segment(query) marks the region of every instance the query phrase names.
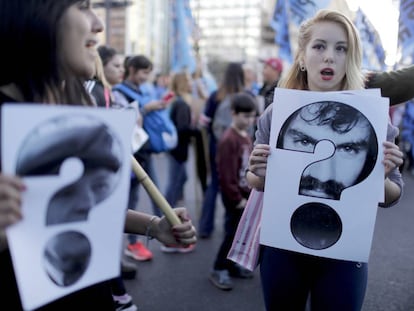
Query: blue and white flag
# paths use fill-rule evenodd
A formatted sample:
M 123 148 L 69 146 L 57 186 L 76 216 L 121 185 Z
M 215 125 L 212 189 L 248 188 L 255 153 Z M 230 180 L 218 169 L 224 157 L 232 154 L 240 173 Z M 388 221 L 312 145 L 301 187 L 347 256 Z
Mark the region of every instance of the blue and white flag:
M 196 63 L 193 49 L 192 38 L 192 33 L 195 27 L 195 22 L 192 15 L 189 0 L 175 0 L 170 4 L 172 5 L 171 9 L 172 17 L 171 15 L 172 28 L 172 40 L 170 56 L 171 56 L 170 63 L 173 72 L 187 70 L 191 73 L 195 71 Z
M 317 11 L 321 9 L 327 8 L 333 0 L 312 0 L 314 1 L 309 0 L 305 1 L 301 0 L 289 0 L 289 5 L 290 21 L 294 23 L 294 24 L 298 26 L 304 21 L 314 16 Z
M 398 49 L 401 54 L 401 58 L 399 62 L 400 65 L 403 66 L 411 65 L 413 63 L 414 51 L 414 0 L 400 0 L 399 30 L 398 39 Z
M 275 43 L 279 46 L 279 57 L 288 63 L 292 63 L 292 55 L 290 42 L 289 27 L 289 18 L 287 6 L 289 5 L 288 0 L 277 0 L 277 1 L 271 22 L 270 23 L 271 27 L 276 31 L 275 39 Z
M 362 63 L 363 69 L 370 70 L 374 70 L 381 71 L 385 69 L 385 51 L 382 44 L 381 40 L 377 31 L 365 14 L 361 9 L 358 9 L 356 13 L 355 19 L 354 23 L 359 32 L 361 40 L 363 52 L 363 58 Z

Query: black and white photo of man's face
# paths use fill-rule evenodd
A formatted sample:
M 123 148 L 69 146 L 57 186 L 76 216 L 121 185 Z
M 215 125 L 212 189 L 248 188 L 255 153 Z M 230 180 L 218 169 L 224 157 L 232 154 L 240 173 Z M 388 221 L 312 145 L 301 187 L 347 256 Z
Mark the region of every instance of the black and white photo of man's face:
M 299 188 L 299 194 L 316 197 L 339 200 L 342 190 L 359 182 L 363 171 L 366 177 L 372 169 L 366 168 L 368 155 L 372 153 L 372 143 L 375 133 L 368 119 L 357 110 L 350 106 L 334 102 L 320 102 L 303 107 L 289 118 L 284 125 L 283 132 L 283 137 L 279 137 L 278 146 L 288 150 L 313 153 L 318 142 L 325 140 L 331 142 L 335 148 L 334 154 L 329 158 L 318 162 L 314 162 L 305 169 L 302 175 Z M 369 162 L 368 166 L 373 165 Z
M 88 221 L 90 212 L 113 193 L 120 181 L 123 155 L 121 143 L 116 134 L 102 121 L 91 116 L 83 115 L 64 115 L 46 121 L 31 131 L 22 145 L 16 166 L 16 173 L 21 176 L 60 176 L 65 175 L 69 166 L 70 174 L 75 176 L 72 182 L 54 191 L 47 205 L 45 219 L 45 227 L 63 224 Z M 79 280 L 88 268 L 93 248 L 88 236 L 75 230 L 61 232 L 51 237 L 46 244 L 44 250 L 44 268 L 50 279 L 58 286 L 70 286 Z M 70 162 L 70 166 L 65 165 Z

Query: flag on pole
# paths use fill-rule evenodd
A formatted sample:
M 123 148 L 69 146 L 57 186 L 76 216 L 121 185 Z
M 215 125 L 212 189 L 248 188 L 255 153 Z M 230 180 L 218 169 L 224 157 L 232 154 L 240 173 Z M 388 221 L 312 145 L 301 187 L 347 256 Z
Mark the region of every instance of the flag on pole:
M 195 71 L 196 63 L 193 49 L 192 38 L 192 34 L 195 27 L 195 22 L 192 15 L 189 0 L 175 0 L 171 2 L 172 8 L 171 6 L 172 40 L 170 56 L 171 56 L 170 63 L 173 72 L 184 70 L 188 70 L 191 73 Z
M 292 55 L 290 42 L 289 27 L 289 20 L 288 11 L 287 7 L 289 4 L 287 0 L 277 0 L 272 20 L 271 19 L 270 25 L 275 31 L 276 35 L 275 36 L 275 42 L 279 47 L 279 57 L 283 60 L 289 63 L 292 63 Z
M 362 63 L 363 69 L 370 70 L 375 70 L 380 71 L 385 69 L 385 51 L 378 33 L 363 11 L 359 8 L 356 13 L 355 19 L 354 23 L 359 32 L 361 40 L 363 52 L 363 58 Z
M 414 21 L 413 17 L 414 11 L 414 0 L 400 0 L 399 30 L 398 37 L 398 49 L 401 54 L 401 58 L 399 62 L 400 65 L 403 66 L 411 65 L 413 63 L 414 51 Z

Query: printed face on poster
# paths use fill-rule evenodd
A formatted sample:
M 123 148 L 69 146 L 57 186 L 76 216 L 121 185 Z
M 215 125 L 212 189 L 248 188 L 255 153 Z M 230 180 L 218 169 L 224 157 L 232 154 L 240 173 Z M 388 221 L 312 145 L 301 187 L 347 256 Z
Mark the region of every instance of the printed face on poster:
M 384 168 L 382 163 L 383 153 L 382 142 L 386 140 L 389 100 L 381 97 L 379 90 L 369 90 L 346 92 L 317 92 L 290 90 L 277 88 L 274 97 L 272 121 L 270 136 L 271 154 L 268 158 L 263 208 L 260 243 L 269 246 L 324 257 L 362 262 L 367 262 L 369 257 L 378 204 L 384 200 Z
M 129 111 L 111 110 L 96 108 L 14 104 L 2 106 L 2 167 L 4 172 L 21 176 L 27 187 L 22 199 L 23 220 L 8 229 L 7 234 L 20 294 L 24 308 L 28 311 L 92 284 L 114 277 L 119 274 L 120 251 L 129 189 L 131 142 L 131 134 L 134 122 L 134 114 Z

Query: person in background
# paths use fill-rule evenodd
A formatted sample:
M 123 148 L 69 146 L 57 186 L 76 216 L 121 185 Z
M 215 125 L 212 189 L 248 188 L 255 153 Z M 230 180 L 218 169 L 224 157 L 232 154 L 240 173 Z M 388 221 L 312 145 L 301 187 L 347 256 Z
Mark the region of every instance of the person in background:
M 94 80 L 95 82 L 91 90 L 91 94 L 96 100 L 98 106 L 102 107 L 120 109 L 134 109 L 137 114 L 137 123 L 141 124 L 142 122 L 139 112 L 135 107 L 123 106 L 124 104 L 121 100 L 118 104 L 115 97 L 112 92 L 112 87 L 118 83 L 122 82 L 124 73 L 123 56 L 110 46 L 98 46 L 99 61 L 97 64 L 97 73 Z M 114 302 L 117 310 L 123 310 L 134 311 L 138 310 L 131 297 L 127 291 L 124 283 L 124 279 L 134 279 L 137 272 L 136 266 L 123 258 L 121 259 L 121 275 L 111 280 L 110 283 Z M 134 204 L 133 197 L 130 188 L 128 203 L 128 208 L 131 208 L 131 204 Z
M 264 98 L 264 110 L 273 102 L 274 89 L 278 84 L 282 74 L 283 68 L 283 61 L 279 58 L 269 58 L 263 61 L 264 65 L 262 73 L 263 85 L 259 91 L 259 95 Z
M 96 47 L 99 33 L 103 31 L 103 24 L 93 10 L 89 1 L 69 0 L 12 0 L 0 0 L 0 40 L 9 47 L 0 51 L 1 59 L 7 59 L 0 72 L 0 103 L 41 103 L 45 105 L 70 105 L 95 106 L 83 83 L 95 74 Z M 9 310 L 23 311 L 13 267 L 13 263 L 8 246 L 5 230 L 10 226 L 19 222 L 25 215 L 21 205 L 23 192 L 28 189 L 20 176 L 6 174 L 2 171 L 0 175 L 0 245 L 0 299 L 6 303 Z M 196 242 L 195 230 L 187 215 L 186 208 L 174 209 L 182 223 L 171 227 L 166 218 L 128 210 L 124 229 L 126 233 L 149 235 L 164 243 L 178 243 L 184 245 L 190 245 Z M 86 310 L 115 311 L 111 290 L 108 280 L 79 290 L 37 309 L 44 311 L 65 310 L 69 308 L 75 310 Z M 36 62 L 27 57 L 27 50 L 37 54 Z M 15 66 L 18 63 L 22 65 L 21 70 L 16 71 Z
M 305 310 L 308 297 L 310 297 L 311 310 L 334 310 L 338 311 L 361 310 L 367 283 L 367 263 L 362 263 L 319 257 L 262 245 L 259 258 L 262 287 L 266 310 Z M 292 89 L 316 91 L 320 92 L 364 89 L 364 76 L 361 71 L 362 47 L 356 28 L 346 16 L 336 11 L 321 10 L 312 18 L 301 24 L 298 39 L 298 48 L 292 66 L 279 87 Z M 268 155 L 271 151 L 269 145 L 270 128 L 273 105 L 270 105 L 261 116 L 258 123 L 255 145 L 249 159 L 247 178 L 250 185 L 259 191 L 264 191 Z M 401 196 L 403 184 L 398 168 L 402 162 L 402 153 L 393 141 L 398 134 L 398 129 L 388 123 L 387 141 L 383 143 L 385 176 L 383 176 L 385 193 L 385 207 L 396 204 Z
M 232 119 L 231 126 L 225 131 L 218 144 L 216 162 L 217 160 L 217 169 L 222 200 L 225 210 L 225 217 L 224 222 L 225 234 L 214 263 L 214 266 L 209 278 L 213 285 L 222 290 L 229 290 L 233 289 L 233 283 L 230 277 L 245 278 L 250 278 L 254 276 L 251 272 L 226 258 L 230 250 L 237 228 L 249 195 L 250 191 L 245 175 L 245 171 L 248 165 L 248 159 L 253 146 L 251 137 L 248 131 L 253 125 L 257 115 L 257 110 L 256 103 L 252 96 L 246 93 L 238 93 L 233 96 L 231 101 Z
M 213 130 L 214 119 L 221 116 L 216 116 L 216 111 L 221 104 L 225 104 L 229 105 L 230 97 L 239 92 L 245 91 L 244 72 L 240 63 L 232 62 L 227 65 L 223 80 L 217 91 L 214 91 L 209 97 L 203 112 L 200 117 L 200 125 L 207 128 L 209 153 L 210 176 L 210 180 L 204 195 L 199 223 L 198 231 L 200 238 L 209 238 L 214 230 L 214 226 L 216 199 L 219 192 L 219 186 L 215 159 L 216 157 L 217 137 Z M 222 127 L 224 128 L 230 126 L 231 118 L 230 119 L 230 123 Z
M 121 83 L 139 96 L 143 102 L 138 103 L 136 99 L 123 92 L 115 86 L 113 92 L 118 101 L 124 103 L 124 106 L 132 105 L 138 108 L 143 119 L 147 113 L 149 113 L 154 110 L 162 109 L 166 109 L 166 102 L 154 99 L 151 93 L 144 93 L 148 89 L 142 90 L 141 87 L 143 84 L 147 83 L 153 68 L 152 62 L 144 55 L 130 56 L 126 62 L 125 80 Z M 125 250 L 125 255 L 137 261 L 147 261 L 153 259 L 153 254 L 136 235 L 127 235 L 128 244 Z M 157 177 L 153 165 L 153 155 L 147 143 L 134 153 L 134 156 L 154 183 L 156 185 L 158 185 Z M 135 209 L 138 206 L 140 185 L 134 174 L 131 183 L 131 199 L 129 208 Z M 161 215 L 161 212 L 155 203 L 156 202 L 152 202 L 153 212 L 157 215 Z
M 184 186 L 188 178 L 187 169 L 187 162 L 190 142 L 195 129 L 192 123 L 191 116 L 191 79 L 188 73 L 184 72 L 178 72 L 173 75 L 172 79 L 171 88 L 176 97 L 170 105 L 170 116 L 176 127 L 178 135 L 178 143 L 176 147 L 167 153 L 168 161 L 168 178 L 165 197 L 171 206 L 176 206 L 176 205 L 184 191 Z M 170 253 L 174 252 L 185 253 L 190 252 L 194 249 L 194 245 L 184 248 L 177 245 L 161 245 L 161 251 Z
M 155 77 L 153 84 L 155 95 L 155 99 L 160 100 L 164 97 L 169 90 L 169 86 L 170 84 L 169 80 L 169 75 L 164 73 L 157 73 Z
M 245 78 L 245 86 L 247 91 L 251 92 L 254 96 L 258 96 L 259 95 L 260 87 L 258 83 L 257 74 L 253 65 L 248 63 L 244 64 L 243 63 L 243 67 Z

